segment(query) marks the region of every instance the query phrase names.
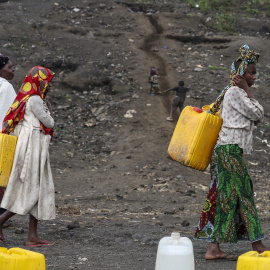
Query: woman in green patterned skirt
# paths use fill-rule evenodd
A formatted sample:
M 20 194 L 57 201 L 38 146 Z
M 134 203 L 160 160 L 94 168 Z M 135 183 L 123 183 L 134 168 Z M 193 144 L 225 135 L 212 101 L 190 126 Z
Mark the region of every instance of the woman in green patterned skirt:
M 220 108 L 220 115 L 223 121 L 218 140 L 213 152 L 211 162 L 211 185 L 203 209 L 195 235 L 195 238 L 208 240 L 209 244 L 205 257 L 208 260 L 218 259 L 237 260 L 237 256 L 227 254 L 220 249 L 219 243 L 235 243 L 239 240 L 247 239 L 252 242 L 252 249 L 260 253 L 268 249 L 261 243 L 264 235 L 256 209 L 253 196 L 253 184 L 243 159 L 243 154 L 250 154 L 252 151 L 252 134 L 254 127 L 254 123 L 262 121 L 264 112 L 262 107 L 252 94 L 250 87 L 254 84 L 256 77 L 256 64 L 260 56 L 245 45 L 240 48 L 241 54 L 237 60 L 232 63 L 231 83 L 220 96 L 215 104 Z

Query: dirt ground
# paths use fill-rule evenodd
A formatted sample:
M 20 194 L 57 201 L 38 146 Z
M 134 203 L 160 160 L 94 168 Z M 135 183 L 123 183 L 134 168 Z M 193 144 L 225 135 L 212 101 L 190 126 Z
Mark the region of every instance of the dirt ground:
M 261 54 L 258 70 L 258 77 L 253 93 L 265 109 L 265 119 L 254 132 L 254 153 L 246 158 L 250 173 L 253 177 L 256 203 L 265 233 L 265 244 L 270 246 L 269 171 L 270 136 L 269 77 L 269 17 L 259 15 L 255 17 L 243 15 L 236 10 L 237 26 L 233 35 L 217 33 L 206 24 L 215 14 L 203 14 L 180 1 L 169 1 L 154 5 L 137 3 L 131 0 L 121 1 L 105 0 L 101 1 L 41 0 L 8 1 L 2 0 L 0 4 L 0 52 L 9 55 L 16 68 L 16 75 L 12 82 L 17 91 L 29 68 L 36 65 L 42 65 L 51 69 L 56 73 L 50 98 L 53 107 L 56 123 L 55 134 L 50 150 L 51 163 L 56 189 L 57 219 L 52 221 L 42 221 L 39 225 L 40 237 L 57 242 L 55 246 L 32 249 L 45 255 L 47 269 L 91 269 L 95 270 L 116 269 L 134 270 L 154 269 L 158 242 L 163 237 L 176 230 L 193 241 L 196 270 L 211 269 L 236 269 L 236 262 L 203 260 L 208 243 L 192 240 L 210 181 L 209 171 L 202 172 L 191 169 L 167 158 L 167 149 L 177 121 L 177 114 L 174 122 L 166 121 L 174 94 L 149 96 L 148 74 L 151 66 L 157 67 L 161 78 L 160 83 L 162 89 L 175 86 L 181 78 L 190 89 L 185 104 L 200 107 L 213 102 L 223 88 L 228 84 L 231 62 L 237 57 L 240 46 L 246 44 Z M 22 247 L 27 235 L 28 218 L 24 217 L 14 217 L 12 226 L 4 231 L 8 247 Z M 249 242 L 241 242 L 235 245 L 222 245 L 223 250 L 240 255 L 252 249 Z

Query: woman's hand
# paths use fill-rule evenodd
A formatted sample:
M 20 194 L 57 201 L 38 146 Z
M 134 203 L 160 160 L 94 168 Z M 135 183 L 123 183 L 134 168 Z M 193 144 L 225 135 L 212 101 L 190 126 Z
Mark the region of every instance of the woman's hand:
M 233 84 L 238 87 L 244 89 L 247 94 L 249 98 L 254 98 L 254 97 L 251 91 L 249 86 L 248 85 L 246 80 L 242 75 L 238 74 L 236 74 L 233 79 Z
M 246 80 L 242 75 L 238 74 L 236 74 L 233 79 L 233 84 L 236 86 L 245 90 L 245 89 L 249 88 L 249 87 Z

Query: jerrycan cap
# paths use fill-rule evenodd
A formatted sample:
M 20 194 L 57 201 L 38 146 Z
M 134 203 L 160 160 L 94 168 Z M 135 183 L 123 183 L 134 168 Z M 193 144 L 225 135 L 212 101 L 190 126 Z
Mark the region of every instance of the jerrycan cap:
M 204 111 L 200 109 L 201 108 L 193 107 L 193 110 L 199 113 L 202 113 Z

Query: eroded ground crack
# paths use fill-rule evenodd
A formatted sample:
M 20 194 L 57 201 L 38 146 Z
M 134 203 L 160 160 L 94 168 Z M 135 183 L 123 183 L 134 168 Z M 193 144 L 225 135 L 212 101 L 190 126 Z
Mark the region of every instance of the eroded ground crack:
M 142 50 L 148 55 L 152 58 L 155 59 L 156 64 L 156 68 L 158 69 L 161 80 L 160 81 L 160 85 L 161 89 L 163 89 L 167 88 L 169 84 L 168 83 L 166 79 L 167 73 L 166 66 L 166 62 L 157 52 L 153 51 L 153 49 L 155 45 L 162 37 L 162 35 L 164 30 L 162 26 L 158 23 L 158 17 L 153 15 L 149 15 L 149 21 L 153 27 L 153 32 L 145 38 L 143 43 L 141 47 L 139 48 Z

